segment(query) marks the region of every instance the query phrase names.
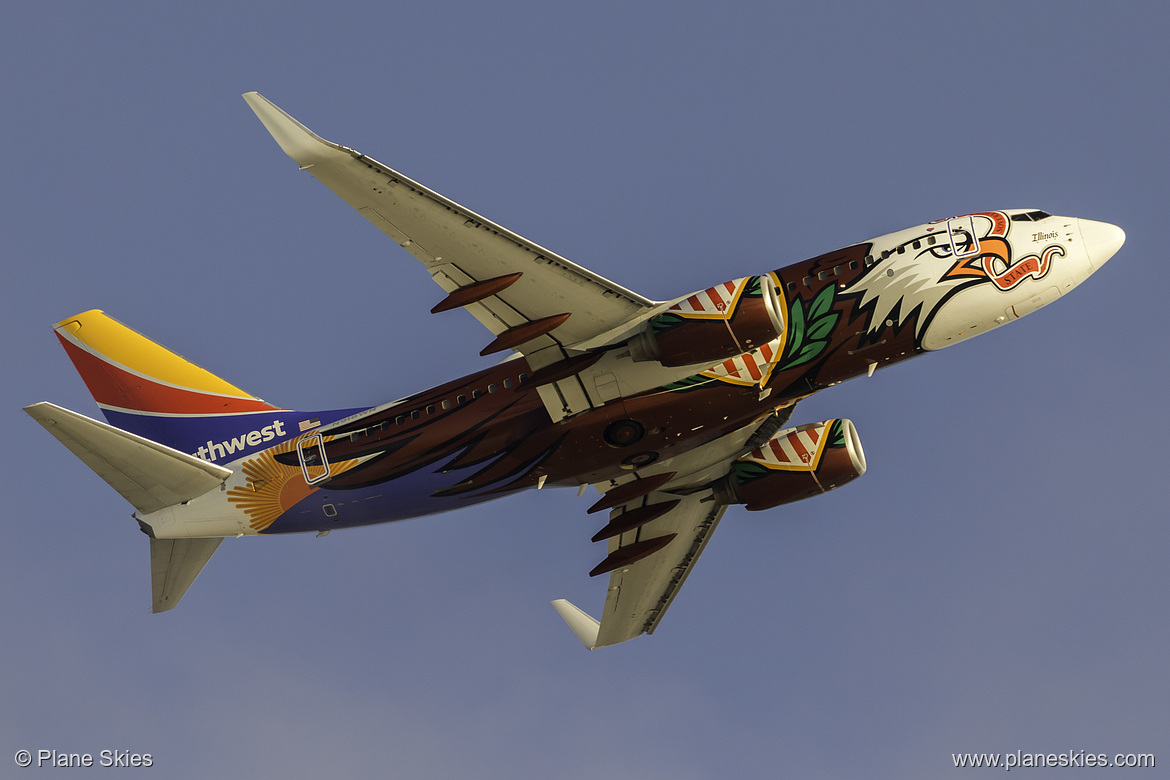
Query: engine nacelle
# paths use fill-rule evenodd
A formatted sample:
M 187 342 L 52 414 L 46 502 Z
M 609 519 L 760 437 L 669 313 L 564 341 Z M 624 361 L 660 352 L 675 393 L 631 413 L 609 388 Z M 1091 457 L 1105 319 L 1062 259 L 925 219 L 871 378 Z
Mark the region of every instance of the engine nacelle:
M 656 360 L 665 366 L 671 367 L 702 363 L 712 364 L 757 349 L 783 334 L 786 326 L 785 307 L 779 297 L 774 279 L 768 275 L 741 278 L 695 293 L 650 320 L 647 328 L 629 342 L 632 358 L 636 361 Z
M 846 419 L 836 419 L 800 427 L 777 435 L 735 462 L 727 480 L 731 501 L 745 504 L 749 511 L 763 510 L 832 490 L 864 474 L 866 463 L 860 440 L 852 422 Z

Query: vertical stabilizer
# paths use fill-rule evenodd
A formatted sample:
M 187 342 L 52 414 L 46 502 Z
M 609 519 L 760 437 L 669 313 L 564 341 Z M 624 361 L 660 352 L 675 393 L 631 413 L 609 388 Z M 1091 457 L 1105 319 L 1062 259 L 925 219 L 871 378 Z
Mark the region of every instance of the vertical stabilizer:
M 110 425 L 190 453 L 206 440 L 221 440 L 236 432 L 261 427 L 253 423 L 260 416 L 266 425 L 272 414 L 282 410 L 240 389 L 140 334 L 97 310 L 91 310 L 59 322 L 53 329 Z

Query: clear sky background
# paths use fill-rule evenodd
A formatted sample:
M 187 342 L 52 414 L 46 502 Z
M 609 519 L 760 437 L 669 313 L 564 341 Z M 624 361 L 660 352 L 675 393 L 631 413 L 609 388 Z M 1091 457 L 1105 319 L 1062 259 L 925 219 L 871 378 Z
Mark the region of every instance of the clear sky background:
M 1154 752 L 1160 777 L 1170 768 L 1170 648 L 1166 306 L 1167 98 L 1169 8 L 1155 3 L 817 3 L 815 8 L 758 3 L 40 3 L 9 4 L 0 27 L 0 223 L 2 234 L 4 540 L 0 552 L 0 775 L 17 777 L 15 750 L 150 752 L 156 777 L 366 777 L 935 778 L 951 774 L 953 752 Z M 1121 224 L 1129 239 L 1115 259 L 1068 297 L 1006 329 L 830 390 L 799 405 L 796 423 L 845 415 L 857 424 L 870 466 L 864 478 L 826 497 L 759 514 L 732 507 L 656 635 L 589 654 L 548 604 L 561 596 L 597 613 L 606 583 L 586 576 L 598 558 L 588 497 L 548 489 L 441 516 L 329 535 L 227 540 L 177 610 L 151 615 L 147 545 L 122 500 L 19 409 L 44 399 L 96 416 L 97 409 L 48 327 L 60 318 L 97 307 L 249 391 L 288 408 L 321 409 L 385 402 L 482 366 L 485 331 L 466 313 L 428 314 L 441 295 L 415 261 L 284 156 L 239 95 L 256 89 L 325 137 L 358 149 L 584 266 L 652 298 L 666 299 L 929 220 L 981 210 L 1026 207 Z

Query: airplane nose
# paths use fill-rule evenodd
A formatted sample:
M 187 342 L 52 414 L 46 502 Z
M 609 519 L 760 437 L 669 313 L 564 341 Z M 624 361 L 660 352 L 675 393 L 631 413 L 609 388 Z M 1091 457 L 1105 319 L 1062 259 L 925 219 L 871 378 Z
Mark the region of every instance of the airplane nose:
M 1113 224 L 1085 219 L 1078 219 L 1081 234 L 1090 260 L 1095 269 L 1098 269 L 1114 255 L 1122 246 L 1126 237 L 1124 231 Z

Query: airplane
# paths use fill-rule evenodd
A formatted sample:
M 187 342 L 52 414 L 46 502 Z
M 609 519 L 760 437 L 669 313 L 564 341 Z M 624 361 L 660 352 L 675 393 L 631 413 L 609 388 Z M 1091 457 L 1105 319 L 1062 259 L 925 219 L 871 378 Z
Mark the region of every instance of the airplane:
M 149 539 L 154 613 L 174 608 L 225 537 L 330 531 L 446 512 L 533 488 L 597 488 L 593 541 L 604 546 L 590 575 L 609 577 L 600 620 L 561 598 L 552 604 L 585 647 L 592 650 L 655 632 L 730 504 L 758 512 L 830 491 L 866 473 L 866 460 L 855 425 L 843 418 L 788 425 L 797 402 L 833 385 L 991 331 L 1052 303 L 1085 280 L 1121 249 L 1126 234 L 1115 225 L 1024 208 L 972 213 L 918 225 L 758 275 L 736 278 L 674 299 L 654 301 L 586 270 L 353 149 L 323 139 L 255 91 L 242 96 L 285 153 L 422 264 L 443 293 L 432 313 L 463 308 L 490 332 L 480 355 L 511 354 L 491 367 L 379 406 L 300 412 L 268 403 L 221 379 L 95 309 L 60 321 L 54 331 L 106 418 L 104 423 L 44 401 L 25 410 L 134 506 L 133 516 Z

